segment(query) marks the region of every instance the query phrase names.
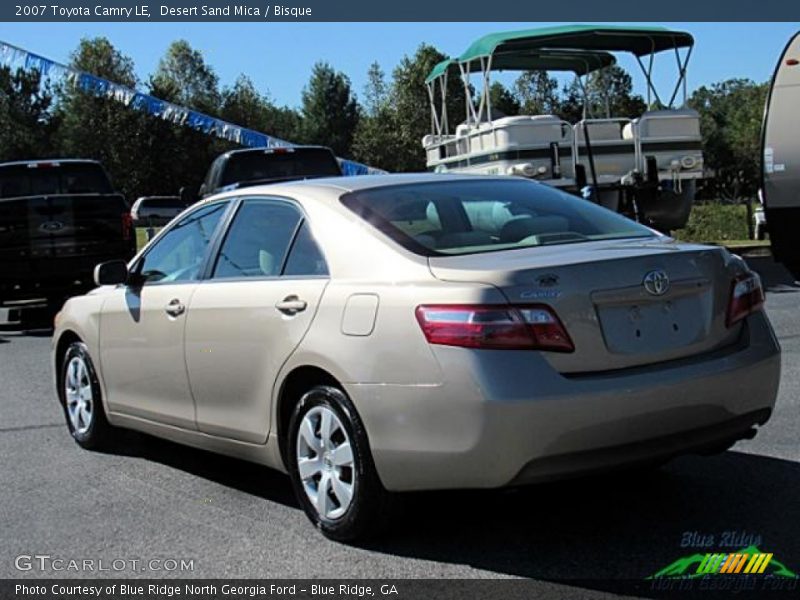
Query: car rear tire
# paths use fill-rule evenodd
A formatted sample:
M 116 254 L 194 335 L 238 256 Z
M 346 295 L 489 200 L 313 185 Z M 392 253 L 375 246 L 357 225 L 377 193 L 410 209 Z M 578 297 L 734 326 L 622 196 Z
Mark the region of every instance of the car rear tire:
M 317 386 L 305 394 L 294 409 L 290 422 L 286 453 L 288 469 L 297 499 L 312 523 L 329 539 L 347 542 L 373 535 L 383 530 L 389 521 L 393 497 L 383 487 L 375 469 L 363 424 L 350 400 L 342 390 L 331 386 Z
M 81 342 L 74 342 L 66 350 L 59 379 L 60 395 L 68 428 L 72 436 L 79 445 L 87 449 L 100 449 L 109 445 L 112 437 L 113 428 L 108 422 L 104 411 L 101 392 L 94 367 L 86 345 Z

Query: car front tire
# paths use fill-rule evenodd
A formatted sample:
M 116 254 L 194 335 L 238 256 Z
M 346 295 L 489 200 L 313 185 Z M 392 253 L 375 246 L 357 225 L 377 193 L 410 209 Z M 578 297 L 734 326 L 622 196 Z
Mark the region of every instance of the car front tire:
M 384 529 L 389 520 L 392 497 L 381 484 L 373 463 L 364 426 L 347 395 L 340 389 L 330 386 L 318 386 L 305 393 L 295 408 L 290 421 L 286 455 L 288 468 L 296 496 L 309 519 L 329 539 L 347 542 L 373 535 Z
M 108 446 L 112 436 L 113 428 L 108 422 L 104 411 L 101 392 L 94 367 L 86 345 L 81 342 L 74 342 L 66 349 L 59 379 L 60 395 L 69 431 L 79 445 L 87 449 L 100 449 Z

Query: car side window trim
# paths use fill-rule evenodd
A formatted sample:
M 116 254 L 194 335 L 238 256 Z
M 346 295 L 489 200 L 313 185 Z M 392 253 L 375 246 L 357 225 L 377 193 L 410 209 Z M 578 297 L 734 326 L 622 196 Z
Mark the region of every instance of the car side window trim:
M 283 281 L 320 279 L 325 280 L 329 279 L 331 275 L 284 275 L 293 248 L 304 225 L 308 226 L 308 218 L 301 205 L 292 198 L 283 196 L 263 195 L 247 195 L 238 197 L 234 201 L 234 205 L 229 212 L 223 219 L 220 229 L 216 233 L 216 238 L 210 247 L 212 252 L 208 257 L 205 266 L 201 271 L 199 280 L 206 283 L 221 282 L 254 281 L 262 281 L 279 280 Z M 298 212 L 300 218 L 292 233 L 290 241 L 282 258 L 279 275 L 269 275 L 246 277 L 212 277 L 224 243 L 229 233 L 234 220 L 244 204 L 251 201 L 274 201 L 288 205 Z M 325 261 L 324 254 L 320 248 L 320 254 Z
M 167 285 L 180 285 L 195 284 L 202 280 L 212 253 L 212 249 L 217 245 L 219 238 L 223 231 L 223 225 L 226 225 L 231 217 L 235 203 L 231 198 L 225 198 L 218 201 L 200 204 L 182 216 L 180 220 L 177 220 L 160 231 L 154 239 L 152 245 L 142 254 L 136 258 L 135 262 L 131 265 L 130 272 L 137 275 L 149 253 L 153 250 L 161 239 L 195 213 L 210 206 L 227 204 L 206 248 L 197 276 L 189 280 L 175 281 L 137 281 L 132 287 Z

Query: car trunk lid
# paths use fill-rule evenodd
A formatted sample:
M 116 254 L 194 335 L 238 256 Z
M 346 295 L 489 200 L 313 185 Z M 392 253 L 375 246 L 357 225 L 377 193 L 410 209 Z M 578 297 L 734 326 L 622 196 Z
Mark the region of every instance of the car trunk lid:
M 556 311 L 574 342 L 575 352 L 568 354 L 544 353 L 552 367 L 563 373 L 585 373 L 607 371 L 677 359 L 709 351 L 733 342 L 737 338 L 738 328 L 726 328 L 725 320 L 733 276 L 727 265 L 729 256 L 724 249 L 654 239 L 580 243 L 450 257 L 430 257 L 431 272 L 440 280 L 491 284 L 501 289 L 511 304 L 546 304 Z M 667 288 L 646 290 L 644 282 L 649 273 L 654 280 L 662 273 L 670 279 Z

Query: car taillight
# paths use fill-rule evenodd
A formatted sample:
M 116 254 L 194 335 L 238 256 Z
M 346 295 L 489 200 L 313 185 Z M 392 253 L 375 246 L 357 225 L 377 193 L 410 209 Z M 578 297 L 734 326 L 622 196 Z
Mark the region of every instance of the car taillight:
M 730 327 L 739 321 L 758 310 L 763 306 L 765 299 L 763 290 L 759 276 L 754 273 L 748 273 L 739 276 L 733 281 L 726 322 L 727 326 Z
M 123 239 L 127 241 L 131 239 L 132 232 L 133 228 L 133 222 L 131 214 L 127 212 L 121 214 L 122 226 L 122 231 Z
M 416 317 L 428 342 L 434 344 L 487 349 L 517 349 L 574 352 L 574 346 L 568 334 L 553 309 L 545 305 L 524 305 L 514 306 L 492 305 L 422 305 L 416 308 Z

